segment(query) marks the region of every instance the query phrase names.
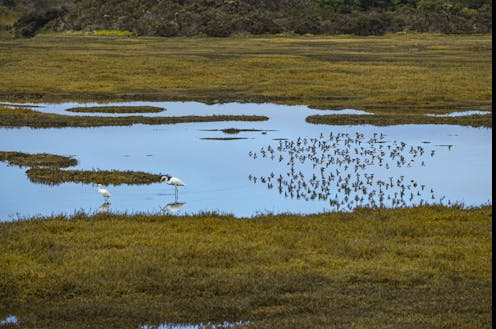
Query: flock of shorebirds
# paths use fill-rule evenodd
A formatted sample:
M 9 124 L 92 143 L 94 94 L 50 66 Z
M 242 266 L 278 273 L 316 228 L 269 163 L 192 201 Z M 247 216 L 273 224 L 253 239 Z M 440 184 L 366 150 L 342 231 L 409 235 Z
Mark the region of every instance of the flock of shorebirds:
M 405 174 L 397 174 L 404 171 L 395 169 L 417 166 L 426 166 L 426 162 L 437 154 L 434 149 L 427 150 L 422 145 L 412 145 L 399 141 L 388 141 L 383 133 L 374 133 L 367 137 L 362 133 L 331 133 L 325 136 L 322 132 L 319 137 L 312 138 L 300 137 L 295 140 L 280 140 L 277 146 L 268 145 L 256 151 L 251 151 L 247 154 L 254 159 L 268 159 L 277 162 L 282 170 L 278 173 L 272 172 L 268 175 L 249 175 L 250 182 L 264 184 L 269 189 L 276 189 L 285 197 L 304 200 L 327 200 L 330 207 L 339 210 L 350 210 L 363 206 L 389 206 L 396 207 L 437 202 L 443 202 L 444 197 L 437 198 L 433 189 L 412 179 L 405 178 Z
M 287 198 L 309 201 L 313 200 L 328 201 L 330 208 L 338 210 L 352 210 L 358 207 L 397 207 L 419 205 L 431 203 L 443 203 L 445 197 L 436 197 L 434 190 L 412 179 L 406 178 L 403 168 L 418 166 L 426 166 L 426 162 L 436 154 L 435 148 L 427 150 L 423 145 L 409 145 L 402 141 L 388 141 L 383 133 L 374 133 L 369 136 L 359 132 L 353 133 L 331 133 L 327 135 L 321 134 L 315 138 L 301 137 L 294 140 L 279 140 L 278 145 L 273 146 L 269 145 L 248 153 L 250 158 L 271 160 L 277 163 L 272 167 L 281 171 L 259 176 L 250 174 L 248 178 L 253 184 L 262 183 L 269 189 L 277 189 L 280 194 Z M 174 186 L 177 201 L 178 187 L 186 185 L 181 179 L 165 174 L 159 181 Z M 110 192 L 99 184 L 98 191 L 107 201 L 111 196 Z

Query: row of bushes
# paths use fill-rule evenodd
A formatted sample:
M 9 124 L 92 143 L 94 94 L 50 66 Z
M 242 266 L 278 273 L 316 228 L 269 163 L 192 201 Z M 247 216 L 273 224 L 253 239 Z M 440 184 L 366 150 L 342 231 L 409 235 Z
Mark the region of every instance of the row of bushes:
M 228 0 L 154 0 L 142 1 L 126 0 L 122 1 L 84 0 L 76 0 L 61 2 L 54 0 L 52 5 L 46 8 L 37 8 L 23 15 L 9 29 L 18 37 L 30 37 L 41 29 L 60 31 L 69 30 L 91 31 L 96 30 L 128 30 L 137 35 L 170 36 L 190 36 L 200 34 L 218 37 L 223 37 L 238 33 L 265 34 L 292 32 L 299 34 L 340 34 L 379 35 L 390 32 L 412 31 L 419 32 L 463 33 L 488 33 L 492 31 L 492 1 L 480 0 L 470 8 L 465 4 L 451 0 L 400 0 L 393 2 L 387 0 L 375 2 L 377 6 L 365 5 L 371 1 L 347 0 L 292 0 L 272 1 Z M 339 1 L 343 6 L 336 6 Z

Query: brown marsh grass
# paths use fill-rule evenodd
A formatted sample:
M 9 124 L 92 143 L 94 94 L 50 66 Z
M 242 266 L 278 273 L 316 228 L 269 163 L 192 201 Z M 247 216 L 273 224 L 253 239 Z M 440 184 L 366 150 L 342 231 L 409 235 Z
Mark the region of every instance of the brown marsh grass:
M 356 108 L 376 113 L 402 114 L 417 113 L 436 113 L 480 109 L 492 110 L 492 35 L 397 34 L 377 37 L 341 36 L 258 36 L 242 38 L 157 38 L 77 35 L 73 34 L 41 34 L 32 39 L 0 40 L 0 99 L 34 101 L 93 100 L 195 100 L 209 103 L 234 101 L 249 102 L 271 102 L 287 104 L 303 104 L 322 109 Z
M 52 185 L 56 185 L 67 182 L 86 183 L 90 183 L 108 185 L 119 185 L 123 184 L 134 185 L 140 185 L 156 183 L 160 182 L 161 175 L 135 171 L 100 170 L 62 170 L 55 168 L 31 168 L 26 171 L 26 174 L 31 182 Z
M 236 115 L 189 116 L 175 117 L 156 117 L 134 116 L 111 117 L 93 116 L 75 116 L 44 113 L 28 109 L 17 108 L 13 109 L 0 107 L 0 126 L 5 127 L 21 127 L 44 128 L 75 127 L 89 127 L 112 126 L 126 126 L 136 124 L 161 125 L 162 124 L 173 124 L 193 122 L 233 121 L 264 121 L 269 119 L 264 116 Z
M 71 112 L 90 113 L 157 113 L 165 111 L 165 109 L 160 107 L 148 106 L 90 106 L 88 107 L 76 107 L 67 109 L 65 110 Z
M 420 114 L 406 114 L 401 116 L 388 114 L 362 115 L 314 115 L 306 118 L 307 122 L 315 124 L 342 125 L 362 125 L 366 124 L 378 126 L 413 124 L 440 124 L 459 125 L 477 127 L 492 127 L 492 112 L 491 114 L 450 117 L 440 117 L 428 116 Z
M 31 154 L 19 152 L 12 152 L 0 151 L 0 161 L 5 161 L 12 165 L 27 167 L 39 167 L 62 168 L 69 167 L 77 165 L 77 160 L 71 157 L 64 156 L 44 153 L 36 154 Z
M 291 215 L 271 215 L 242 219 L 212 214 L 178 217 L 167 215 L 116 215 L 112 214 L 41 217 L 15 222 L 0 223 L 0 316 L 16 315 L 24 328 L 137 328 L 141 324 L 249 321 L 246 328 L 490 328 L 492 323 L 492 207 L 468 209 L 431 206 L 400 209 L 358 209 L 353 212 L 303 216 Z

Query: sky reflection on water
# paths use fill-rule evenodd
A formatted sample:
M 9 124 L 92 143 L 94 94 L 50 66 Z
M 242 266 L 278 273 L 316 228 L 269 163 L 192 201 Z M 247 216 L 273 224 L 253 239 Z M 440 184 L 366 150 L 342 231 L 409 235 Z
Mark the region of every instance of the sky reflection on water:
M 266 115 L 271 119 L 264 122 L 219 122 L 166 125 L 139 125 L 120 127 L 35 129 L 29 128 L 0 128 L 0 150 L 33 153 L 49 153 L 75 156 L 79 165 L 70 169 L 132 170 L 168 174 L 181 178 L 188 185 L 179 189 L 179 197 L 175 199 L 173 187 L 159 183 L 141 186 L 107 186 L 112 195 L 108 203 L 98 194 L 96 185 L 73 183 L 50 186 L 31 183 L 24 173 L 26 168 L 12 167 L 0 162 L 0 220 L 11 220 L 33 215 L 68 214 L 81 210 L 88 212 L 138 212 L 182 214 L 209 211 L 233 214 L 240 217 L 266 213 L 309 213 L 340 210 L 354 207 L 352 202 L 346 201 L 343 208 L 337 209 L 330 201 L 336 194 L 341 203 L 346 195 L 336 190 L 340 187 L 333 185 L 328 197 L 323 200 L 291 197 L 278 192 L 277 188 L 267 188 L 267 184 L 255 183 L 249 177 L 266 177 L 272 173 L 285 176 L 292 168 L 286 163 L 263 158 L 253 159 L 249 154 L 269 146 L 276 149 L 282 141 L 296 141 L 300 138 L 324 140 L 331 134 L 363 135 L 364 142 L 361 147 L 371 147 L 365 141 L 382 134 L 386 142 L 384 146 L 405 142 L 405 152 L 420 146 L 425 150 L 424 159 L 398 168 L 392 161 L 388 169 L 375 163 L 360 169 L 361 176 L 375 174 L 374 189 L 377 189 L 376 179 L 387 180 L 390 176 L 396 181 L 402 175 L 406 185 L 413 180 L 417 186 L 425 185 L 427 193 L 417 196 L 406 205 L 418 204 L 422 199 L 426 202 L 461 203 L 468 206 L 490 203 L 492 198 L 492 129 L 444 125 L 410 125 L 379 127 L 367 125 L 357 126 L 332 126 L 308 124 L 304 121 L 308 115 L 326 113 L 303 106 L 286 106 L 270 104 L 240 104 L 236 103 L 209 105 L 195 102 L 134 102 L 108 104 L 104 105 L 148 105 L 168 108 L 166 112 L 150 114 L 163 116 L 229 114 Z M 75 103 L 67 104 L 44 104 L 35 110 L 72 115 L 64 109 L 82 105 Z M 342 165 L 330 164 L 325 171 L 326 176 L 338 169 L 345 177 L 356 174 L 351 166 L 345 170 Z M 311 161 L 297 168 L 307 177 L 320 174 L 320 165 L 313 168 Z M 232 127 L 240 129 L 257 129 L 263 131 L 247 131 L 232 135 L 218 130 Z M 346 145 L 339 145 L 327 151 L 346 150 Z M 230 140 L 204 139 L 238 137 L 244 139 Z M 356 144 L 347 151 L 354 152 Z M 435 199 L 428 192 L 435 191 Z M 429 156 L 433 149 L 436 156 Z

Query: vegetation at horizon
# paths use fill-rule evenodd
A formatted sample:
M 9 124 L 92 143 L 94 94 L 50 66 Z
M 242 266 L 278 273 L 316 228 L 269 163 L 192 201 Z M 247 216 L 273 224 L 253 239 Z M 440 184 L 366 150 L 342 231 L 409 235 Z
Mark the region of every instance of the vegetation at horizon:
M 393 32 L 488 33 L 492 32 L 492 0 L 346 0 L 296 0 L 274 1 L 226 0 L 165 0 L 161 1 L 147 0 L 136 1 L 130 0 L 37 0 L 2 0 L 0 6 L 0 36 L 31 37 L 36 34 L 54 31 L 87 31 L 98 35 L 129 36 L 133 35 L 160 36 L 190 36 L 205 35 L 215 37 L 223 37 L 248 33 L 257 35 L 279 33 L 380 35 Z

